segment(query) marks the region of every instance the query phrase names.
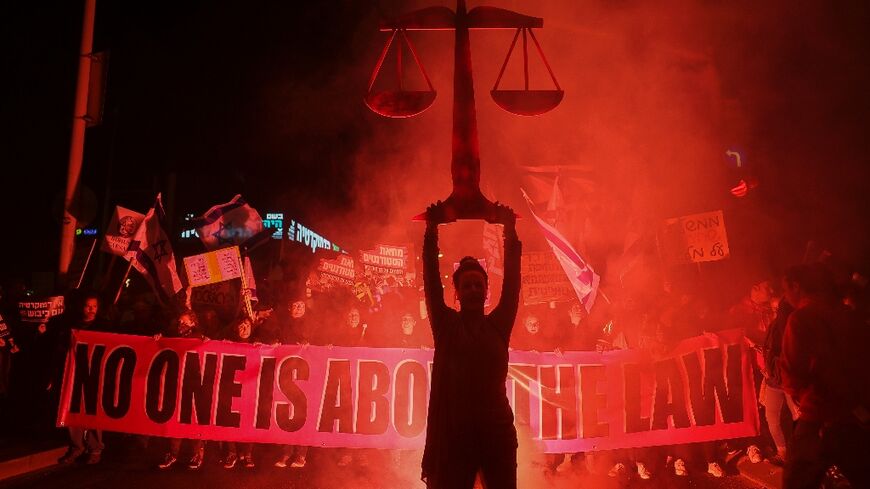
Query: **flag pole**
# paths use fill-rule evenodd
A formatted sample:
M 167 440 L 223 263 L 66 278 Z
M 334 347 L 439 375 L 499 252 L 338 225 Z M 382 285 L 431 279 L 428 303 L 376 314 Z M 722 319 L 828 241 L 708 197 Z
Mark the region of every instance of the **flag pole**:
M 250 291 L 247 286 L 246 271 L 245 266 L 240 254 L 237 254 L 238 262 L 240 266 L 241 275 L 240 275 L 242 291 L 242 297 L 244 302 L 245 308 L 248 318 L 253 319 L 254 315 L 250 298 Z
M 80 275 L 79 279 L 75 288 L 79 289 L 83 280 L 92 256 L 97 241 L 98 240 L 94 239 L 87 258 L 82 271 Z
M 87 106 L 91 65 L 91 53 L 93 45 L 93 38 L 95 18 L 95 6 L 96 0 L 85 0 L 76 91 L 73 118 L 72 131 L 69 154 L 67 178 L 64 201 L 64 207 L 61 230 L 60 249 L 58 267 L 58 281 L 63 284 L 66 280 L 73 254 L 75 231 L 78 222 L 72 212 L 72 206 L 78 194 L 82 165 L 85 135 Z
M 128 264 L 128 266 L 122 279 L 117 292 L 114 299 L 113 304 L 117 304 L 122 291 L 123 290 L 130 271 L 132 267 L 132 257 Z

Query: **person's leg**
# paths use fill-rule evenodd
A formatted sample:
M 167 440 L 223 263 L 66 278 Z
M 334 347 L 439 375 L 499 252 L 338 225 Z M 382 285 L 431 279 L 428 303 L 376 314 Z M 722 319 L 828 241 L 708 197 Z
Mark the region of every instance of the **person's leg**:
M 85 429 L 80 427 L 70 427 L 68 428 L 70 439 L 70 451 L 74 451 L 80 454 L 85 451 L 85 440 L 84 442 Z
M 179 438 L 171 438 L 169 441 L 169 454 L 173 456 L 174 458 L 178 458 L 180 451 L 181 445 L 183 440 Z
M 485 489 L 517 489 L 517 441 L 516 432 L 512 425 L 508 427 L 497 427 L 482 436 L 479 444 L 481 477 Z
M 66 454 L 61 457 L 56 461 L 60 464 L 68 464 L 74 462 L 85 451 L 84 434 L 84 429 L 77 427 L 68 427 L 69 437 L 69 446 Z
M 103 430 L 89 429 L 86 431 L 85 442 L 88 453 L 99 455 L 104 449 L 103 438 Z
M 192 455 L 190 460 L 188 464 L 188 468 L 193 470 L 197 470 L 201 467 L 204 460 L 204 441 L 200 439 L 192 439 L 190 443 L 192 451 Z
M 253 456 L 252 455 L 252 450 L 253 444 L 251 443 L 242 443 L 238 445 L 238 448 L 240 456 L 249 457 Z
M 799 420 L 796 425 L 791 438 L 788 443 L 787 457 L 783 474 L 783 489 L 818 489 L 823 479 L 828 465 L 823 458 L 822 440 L 820 434 L 820 424 Z
M 768 386 L 762 392 L 764 396 L 763 403 L 765 407 L 765 413 L 767 424 L 774 442 L 778 456 L 784 457 L 787 443 L 782 427 L 781 415 L 785 401 L 785 393 L 781 390 Z
M 870 472 L 867 468 L 867 463 L 870 459 L 870 436 L 867 431 L 857 424 L 838 424 L 824 430 L 823 435 L 823 448 L 826 454 L 825 459 L 836 465 L 854 488 L 863 488 L 870 487 Z
M 242 461 L 244 467 L 249 469 L 254 467 L 254 462 L 252 458 L 252 451 L 253 443 L 238 443 L 239 457 L 240 461 Z
M 226 442 L 224 444 L 226 451 L 225 456 L 223 462 L 223 468 L 230 469 L 235 467 L 238 461 L 238 456 L 239 450 L 238 444 L 234 442 Z
M 86 463 L 90 465 L 99 463 L 101 459 L 101 453 L 104 447 L 102 440 L 102 430 L 90 429 L 85 430 L 85 438 L 84 442 L 87 449 L 88 455 L 87 461 Z
M 462 463 L 458 462 L 450 465 L 450 470 L 439 476 L 430 476 L 426 481 L 426 485 L 427 489 L 474 489 L 475 481 L 477 474 L 477 469 L 475 465 L 467 463 Z M 497 486 L 484 486 L 488 489 L 501 489 Z

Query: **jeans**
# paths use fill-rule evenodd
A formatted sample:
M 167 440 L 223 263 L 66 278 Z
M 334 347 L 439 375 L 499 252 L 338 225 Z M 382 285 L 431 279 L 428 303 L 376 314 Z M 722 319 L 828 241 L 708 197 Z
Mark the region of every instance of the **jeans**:
M 169 442 L 169 452 L 173 457 L 178 458 L 180 451 L 181 446 L 184 439 L 178 438 L 172 438 Z M 194 455 L 198 452 L 204 448 L 204 441 L 199 439 L 190 440 L 191 444 L 192 454 Z
M 771 387 L 765 383 L 761 386 L 760 401 L 765 407 L 765 415 L 769 430 L 776 446 L 777 452 L 781 455 L 785 452 L 787 444 L 786 438 L 782 428 L 781 416 L 784 403 L 788 406 L 792 421 L 798 418 L 798 409 L 796 405 L 788 395 L 782 390 L 777 388 Z
M 89 429 L 78 427 L 68 427 L 70 438 L 70 450 L 83 453 L 86 449 L 88 453 L 95 454 L 100 454 L 104 447 L 102 440 L 102 430 Z

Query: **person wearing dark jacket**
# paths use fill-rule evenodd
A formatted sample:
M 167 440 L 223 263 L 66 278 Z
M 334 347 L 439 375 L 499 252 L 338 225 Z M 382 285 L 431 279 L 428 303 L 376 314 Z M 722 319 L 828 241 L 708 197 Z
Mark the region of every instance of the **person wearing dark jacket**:
M 70 322 L 64 321 L 57 336 L 57 351 L 56 358 L 65 358 L 73 329 L 99 331 L 106 330 L 105 325 L 99 320 L 97 315 L 100 310 L 100 303 L 97 294 L 85 294 L 81 299 L 81 303 L 70 312 Z M 102 430 L 88 429 L 81 427 L 69 427 L 70 443 L 67 453 L 57 461 L 61 464 L 68 464 L 74 462 L 87 451 L 86 464 L 94 464 L 99 463 L 104 445 L 102 439 Z M 63 366 L 53 370 L 59 371 L 61 377 L 63 372 Z
M 311 343 L 311 328 L 308 320 L 306 303 L 300 298 L 289 301 L 286 311 L 281 311 L 277 314 L 273 315 L 261 325 L 254 341 L 276 345 L 280 344 L 287 345 L 306 345 Z M 308 446 L 296 445 L 282 445 L 282 456 L 274 463 L 274 467 L 283 468 L 289 467 L 296 468 L 305 467 L 308 450 Z
M 443 203 L 430 205 L 427 211 L 423 250 L 425 295 L 435 346 L 426 438 L 421 477 L 429 489 L 469 489 L 473 487 L 476 474 L 480 470 L 484 486 L 502 489 L 516 488 L 517 433 L 505 386 L 508 367 L 508 348 L 519 302 L 521 244 L 516 234 L 514 213 L 509 207 L 497 204 L 494 222 L 504 225 L 505 274 L 500 301 L 490 314 L 483 313 L 489 278 L 482 267 L 473 257 L 463 258 L 453 276 L 453 281 L 460 304 L 460 311 L 449 308 L 444 300 L 438 260 L 437 225 L 447 222 Z
M 781 420 L 783 409 L 786 405 L 791 416 L 790 423 L 798 418 L 797 406 L 790 397 L 786 395 L 782 387 L 781 369 L 780 368 L 782 348 L 782 341 L 789 315 L 794 309 L 787 300 L 780 300 L 776 309 L 776 315 L 768 329 L 763 348 L 764 365 L 763 372 L 764 378 L 759 397 L 760 403 L 765 407 L 764 411 L 768 427 L 775 444 L 777 454 L 769 460 L 776 465 L 783 465 L 786 458 L 786 439 Z
M 193 338 L 205 341 L 209 339 L 202 334 L 196 314 L 192 310 L 188 310 L 181 313 L 166 331 L 166 336 L 172 338 Z M 174 465 L 178 460 L 183 439 L 178 438 L 173 438 L 169 440 L 169 451 L 165 454 L 162 462 L 158 464 L 158 468 L 162 470 L 168 469 Z M 192 455 L 188 463 L 187 467 L 192 470 L 198 470 L 202 465 L 204 458 L 204 449 L 205 445 L 203 439 L 190 439 Z M 164 335 L 156 334 L 153 339 L 158 340 Z
M 819 264 L 794 266 L 786 272 L 783 283 L 786 300 L 795 308 L 788 319 L 782 344 L 781 371 L 783 389 L 798 403 L 800 414 L 789 442 L 782 486 L 787 489 L 819 487 L 829 467 L 835 464 L 854 487 L 870 487 L 870 479 L 866 465 L 870 457 L 870 412 L 870 375 L 866 366 L 868 330 L 833 294 L 833 283 L 827 271 Z
M 247 469 L 253 469 L 255 466 L 252 456 L 253 443 L 245 443 L 231 442 L 226 442 L 226 453 L 222 464 L 225 469 L 231 469 L 239 465 Z M 220 338 L 225 341 L 249 344 L 253 342 L 252 337 L 254 322 L 251 318 L 245 316 L 237 320 L 232 323 L 220 333 Z

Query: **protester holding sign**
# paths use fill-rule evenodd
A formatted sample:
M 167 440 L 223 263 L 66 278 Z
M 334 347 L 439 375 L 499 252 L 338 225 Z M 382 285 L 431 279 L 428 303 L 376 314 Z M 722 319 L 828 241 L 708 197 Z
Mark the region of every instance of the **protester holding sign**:
M 74 462 L 87 451 L 86 464 L 93 464 L 99 463 L 104 445 L 102 439 L 102 430 L 96 429 L 88 429 L 77 426 L 68 428 L 70 439 L 70 444 L 66 454 L 57 461 L 61 464 L 68 464 Z M 80 308 L 72 311 L 77 317 L 64 325 L 57 338 L 59 350 L 64 356 L 70 342 L 70 336 L 72 329 L 101 331 L 105 329 L 104 324 L 97 320 L 97 315 L 100 309 L 99 297 L 95 294 L 85 294 L 82 298 Z
M 295 297 L 288 302 L 288 306 L 283 311 L 279 309 L 279 313 L 271 317 L 263 323 L 257 336 L 257 340 L 275 345 L 281 344 L 286 345 L 306 345 L 311 343 L 311 332 L 306 314 L 307 310 L 305 302 L 299 297 Z M 301 468 L 305 466 L 309 446 L 299 445 L 283 445 L 281 458 L 273 465 L 279 468 L 286 468 L 288 465 L 293 468 Z
M 425 449 L 422 464 L 422 479 L 429 489 L 460 489 L 473 487 L 476 474 L 481 471 L 485 486 L 509 489 L 516 488 L 516 460 L 517 436 L 513 421 L 513 413 L 507 398 L 505 382 L 508 370 L 508 346 L 519 303 L 521 244 L 516 233 L 514 212 L 507 206 L 497 205 L 496 223 L 504 225 L 505 253 L 504 280 L 500 302 L 490 314 L 483 314 L 488 284 L 487 275 L 476 259 L 469 257 L 463 259 L 452 278 L 460 304 L 460 311 L 449 308 L 444 300 L 438 260 L 437 226 L 446 222 L 444 205 L 438 202 L 427 209 L 423 254 L 425 295 L 435 343 L 435 350 Z
M 247 469 L 255 468 L 255 466 L 252 456 L 253 443 L 247 443 L 227 442 L 226 445 L 227 452 L 223 460 L 223 468 L 228 469 L 234 468 L 237 464 Z M 247 344 L 252 343 L 252 336 L 254 324 L 253 320 L 247 317 L 242 317 L 230 325 L 223 334 L 222 339 L 233 342 Z
M 199 327 L 196 314 L 192 311 L 187 310 L 181 313 L 171 326 L 166 330 L 166 336 L 170 338 L 197 338 L 207 341 L 207 337 L 203 336 Z M 179 438 L 173 438 L 169 440 L 169 450 L 164 456 L 163 460 L 158 466 L 159 469 L 164 470 L 173 466 L 178 460 L 183 439 Z M 201 467 L 204 460 L 204 441 L 201 439 L 192 439 L 190 444 L 192 454 L 187 467 L 192 470 L 197 470 Z M 159 340 L 163 335 L 157 334 L 154 339 Z

